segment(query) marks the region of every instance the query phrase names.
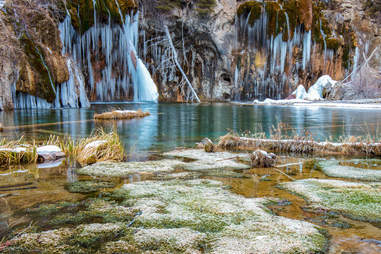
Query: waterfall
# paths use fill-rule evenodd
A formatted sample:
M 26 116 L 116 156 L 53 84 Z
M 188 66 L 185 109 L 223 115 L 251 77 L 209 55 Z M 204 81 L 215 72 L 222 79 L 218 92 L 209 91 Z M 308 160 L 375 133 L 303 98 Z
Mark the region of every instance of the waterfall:
M 111 101 L 124 101 L 133 99 L 136 101 L 146 101 L 157 102 L 158 98 L 158 93 L 157 88 L 143 62 L 139 59 L 137 50 L 138 46 L 138 21 L 139 13 L 132 15 L 126 15 L 124 19 L 120 10 L 119 12 L 122 22 L 122 26 L 116 24 L 112 24 L 110 16 L 107 24 L 98 23 L 94 26 L 90 28 L 82 35 L 76 32 L 72 25 L 70 16 L 68 15 L 60 26 L 65 52 L 70 55 L 83 71 L 87 74 L 89 87 L 88 95 L 94 101 L 110 102 Z

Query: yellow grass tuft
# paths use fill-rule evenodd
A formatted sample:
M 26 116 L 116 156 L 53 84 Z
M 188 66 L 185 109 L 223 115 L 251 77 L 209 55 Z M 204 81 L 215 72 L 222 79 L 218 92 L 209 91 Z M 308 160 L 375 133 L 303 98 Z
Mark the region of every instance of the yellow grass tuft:
M 90 137 L 80 140 L 74 147 L 74 153 L 77 160 L 82 166 L 102 161 L 118 161 L 116 162 L 124 161 L 126 158 L 124 148 L 117 133 L 116 132 L 106 133 L 101 129 L 99 129 Z
M 8 167 L 12 165 L 26 164 L 35 163 L 37 160 L 38 156 L 36 152 L 36 146 L 32 144 L 27 144 L 23 137 L 18 140 L 12 141 L 8 141 L 3 138 L 0 142 L 0 168 L 4 168 Z

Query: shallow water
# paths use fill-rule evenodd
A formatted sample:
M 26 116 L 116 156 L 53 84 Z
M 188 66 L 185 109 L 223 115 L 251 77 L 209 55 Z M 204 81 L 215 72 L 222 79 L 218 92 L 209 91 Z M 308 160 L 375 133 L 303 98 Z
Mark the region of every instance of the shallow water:
M 303 108 L 275 106 L 245 106 L 222 104 L 183 105 L 179 104 L 129 104 L 113 105 L 94 105 L 88 110 L 17 111 L 13 113 L 0 112 L 0 116 L 6 128 L 1 135 L 5 137 L 17 138 L 24 134 L 27 138 L 35 137 L 43 139 L 51 134 L 70 135 L 75 138 L 84 137 L 90 134 L 93 129 L 99 126 L 109 129 L 116 128 L 129 152 L 140 154 L 132 159 L 146 159 L 155 154 L 181 146 L 192 146 L 204 137 L 218 138 L 229 130 L 259 132 L 265 131 L 268 135 L 272 126 L 280 122 L 286 123 L 300 134 L 306 128 L 315 138 L 323 140 L 327 137 L 354 136 L 376 134 L 378 124 L 377 120 L 381 115 L 381 111 L 373 110 L 356 110 L 317 108 Z M 356 221 L 340 216 L 332 218 L 324 211 L 311 210 L 303 199 L 276 187 L 280 182 L 291 181 L 288 177 L 272 169 L 257 169 L 255 170 L 237 171 L 232 174 L 220 174 L 216 171 L 204 174 L 199 177 L 219 180 L 230 186 L 232 191 L 246 197 L 275 197 L 286 201 L 272 204 L 269 208 L 275 213 L 279 215 L 300 220 L 305 220 L 325 228 L 330 236 L 329 253 L 381 253 L 381 248 L 376 241 L 381 241 L 381 229 L 369 223 Z M 6 236 L 19 226 L 25 227 L 31 223 L 38 224 L 43 222 L 29 216 L 28 210 L 41 204 L 57 203 L 62 201 L 77 202 L 87 198 L 87 195 L 69 193 L 65 188 L 65 183 L 92 178 L 86 177 L 77 177 L 72 168 L 64 164 L 57 168 L 16 167 L 0 172 L 0 236 Z M 97 123 L 92 120 L 93 113 L 107 111 L 114 108 L 133 109 L 141 108 L 145 111 L 150 111 L 152 115 L 143 119 L 125 121 Z M 281 169 L 291 177 L 296 179 L 315 178 L 327 178 L 322 172 L 303 168 L 297 165 Z M 119 185 L 149 179 L 166 180 L 165 174 L 156 174 L 145 175 L 135 174 L 123 179 L 111 179 Z M 379 164 L 371 160 L 357 166 L 369 165 L 379 170 Z M 302 162 L 305 158 L 286 158 L 284 163 Z M 22 126 L 17 129 L 10 126 Z M 342 225 L 351 227 L 342 229 Z

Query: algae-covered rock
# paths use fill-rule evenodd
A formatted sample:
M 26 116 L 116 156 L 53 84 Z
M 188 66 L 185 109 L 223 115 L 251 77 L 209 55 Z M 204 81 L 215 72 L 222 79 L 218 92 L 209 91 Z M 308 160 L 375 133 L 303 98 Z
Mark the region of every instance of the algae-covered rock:
M 124 163 L 102 162 L 98 163 L 78 169 L 77 172 L 79 174 L 97 176 L 124 177 L 132 174 L 141 173 L 147 173 L 164 172 L 173 171 L 177 164 L 181 166 L 182 162 L 178 160 L 164 160 L 141 162 L 128 162 Z
M 312 207 L 333 210 L 355 219 L 374 222 L 381 222 L 381 183 L 362 183 L 348 182 L 336 180 L 306 179 L 281 184 L 280 186 L 290 191 L 300 195 L 307 199 L 308 202 L 310 202 Z
M 223 184 L 218 181 L 197 179 L 191 180 L 147 181 L 124 185 L 110 196 L 118 196 L 119 203 L 99 198 L 85 202 L 88 206 L 82 215 L 105 219 L 107 215 L 112 215 L 108 223 L 83 224 L 73 228 L 61 228 L 57 230 L 23 234 L 10 240 L 11 244 L 4 253 L 12 253 L 16 250 L 27 252 L 33 250 L 43 253 L 194 253 L 320 253 L 324 248 L 326 239 L 315 226 L 307 222 L 294 220 L 271 214 L 264 205 L 270 201 L 264 198 L 250 199 L 234 194 L 223 188 Z
M 176 150 L 169 152 L 165 153 L 166 156 L 178 157 L 193 160 L 195 160 L 188 163 L 183 163 L 181 166 L 182 169 L 196 171 L 208 170 L 223 169 L 249 169 L 250 166 L 239 161 L 249 161 L 249 155 L 244 153 L 236 153 L 238 154 L 227 152 L 218 152 L 210 153 L 200 149 L 185 149 L 183 150 Z
M 183 150 L 177 150 L 163 154 L 166 156 L 187 159 L 191 161 L 185 162 L 175 159 L 166 159 L 154 161 L 138 162 L 127 162 L 123 163 L 101 162 L 76 170 L 79 174 L 96 176 L 123 177 L 133 174 L 142 173 L 154 173 L 171 172 L 176 169 L 180 169 L 194 171 L 202 171 L 232 169 L 249 169 L 250 165 L 242 163 L 242 161 L 250 161 L 249 155 L 244 153 L 236 154 L 228 152 L 221 152 L 209 153 L 199 149 L 187 149 Z
M 326 161 L 321 161 L 320 164 L 324 173 L 329 176 L 334 177 L 347 178 L 360 180 L 367 181 L 381 181 L 381 170 L 376 170 L 357 167 L 340 165 L 338 160 L 328 160 Z M 354 161 L 356 160 L 350 160 L 346 162 L 349 162 Z
M 141 210 L 142 214 L 136 219 L 136 226 L 147 228 L 189 228 L 200 233 L 204 233 L 209 236 L 210 253 L 287 253 L 295 251 L 303 253 L 313 253 L 323 249 L 325 239 L 313 225 L 305 222 L 288 219 L 270 214 L 263 205 L 268 200 L 264 199 L 247 199 L 223 189 L 221 183 L 217 181 L 197 179 L 199 180 L 158 182 L 150 181 L 124 185 L 121 190 L 126 191 L 126 196 L 137 201 L 133 208 Z

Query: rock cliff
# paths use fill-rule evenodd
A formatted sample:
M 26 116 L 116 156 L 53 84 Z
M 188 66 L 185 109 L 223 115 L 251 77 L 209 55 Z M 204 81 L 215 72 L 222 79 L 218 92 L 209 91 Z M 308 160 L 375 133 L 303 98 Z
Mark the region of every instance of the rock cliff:
M 131 74 L 123 75 L 124 69 L 117 66 L 117 61 L 113 61 L 109 71 L 105 72 L 108 63 L 102 44 L 105 38 L 91 39 L 99 42 L 90 47 L 87 61 L 81 61 L 62 45 L 59 27 L 68 16 L 76 35 L 69 38 L 81 38 L 79 42 L 91 41 L 82 39 L 99 22 L 101 28 L 113 31 L 108 38 L 116 45 L 123 37 L 118 36 L 123 30 L 125 16 L 139 13 L 139 40 L 137 52 L 147 67 L 159 89 L 160 101 L 189 101 L 192 96 L 183 76 L 174 62 L 174 53 L 168 42 L 163 26 L 168 26 L 180 64 L 201 99 L 207 101 L 245 100 L 286 97 L 301 83 L 307 89 L 321 76 L 327 74 L 337 80 L 343 80 L 367 62 L 367 70 L 373 72 L 372 91 L 380 88 L 381 49 L 375 50 L 381 43 L 381 0 L 328 0 L 324 1 L 308 0 L 256 1 L 222 0 L 139 0 L 109 0 L 82 0 L 38 0 L 34 1 L 20 0 L 7 0 L 1 8 L 0 17 L 0 111 L 27 105 L 19 100 L 34 100 L 38 106 L 40 98 L 48 107 L 88 105 L 79 93 L 86 93 L 90 100 L 103 100 L 99 90 L 105 89 L 105 84 L 115 84 L 116 89 L 106 100 L 132 100 L 135 88 L 118 84 L 132 82 Z M 76 102 L 69 103 L 63 98 L 64 84 L 75 84 Z M 352 81 L 364 90 L 363 79 L 355 79 L 353 74 Z M 124 47 L 111 46 L 113 57 L 124 53 L 115 51 Z M 363 92 L 362 97 L 381 96 L 381 94 Z M 136 66 L 136 56 L 131 55 Z M 71 78 L 73 73 L 77 77 L 75 81 Z M 67 66 L 74 66 L 70 71 Z

